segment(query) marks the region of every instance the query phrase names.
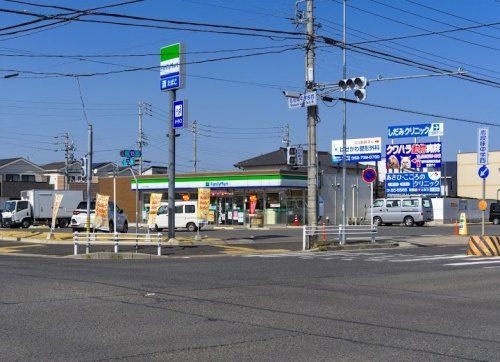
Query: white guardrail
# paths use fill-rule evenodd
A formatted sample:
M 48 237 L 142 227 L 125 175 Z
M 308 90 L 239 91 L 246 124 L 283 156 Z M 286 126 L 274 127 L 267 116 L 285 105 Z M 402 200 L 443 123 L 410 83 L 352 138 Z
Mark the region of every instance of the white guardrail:
M 337 241 L 342 245 L 342 235 L 345 234 L 345 238 L 346 240 L 355 238 L 357 240 L 365 238 L 371 240 L 372 244 L 376 242 L 377 227 L 369 225 L 349 225 L 345 226 L 339 225 L 319 225 L 315 226 L 303 226 L 303 250 L 308 250 L 310 247 L 310 240 L 313 236 L 317 238 L 318 241 Z
M 139 245 L 151 246 L 156 245 L 157 247 L 157 255 L 161 257 L 162 247 L 162 233 L 148 234 L 140 234 L 130 233 L 124 234 L 114 233 L 97 233 L 75 232 L 73 237 L 74 243 L 74 255 L 78 255 L 78 249 L 79 245 L 85 245 L 85 253 L 89 255 L 91 245 L 114 245 L 114 253 L 118 253 L 119 245 L 134 245 L 137 252 Z

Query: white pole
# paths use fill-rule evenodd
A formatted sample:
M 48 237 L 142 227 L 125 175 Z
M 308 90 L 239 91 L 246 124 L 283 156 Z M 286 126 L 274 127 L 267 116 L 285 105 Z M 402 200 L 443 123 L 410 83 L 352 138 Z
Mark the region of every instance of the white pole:
M 373 182 L 371 182 L 370 184 L 371 198 L 370 196 L 371 208 L 370 214 L 371 222 L 371 228 L 373 232 L 373 226 L 374 228 L 373 221 Z
M 114 231 L 113 229 L 114 235 L 114 253 L 117 254 L 118 252 L 118 248 L 117 227 L 117 212 L 116 191 L 116 166 L 113 170 L 113 201 L 114 205 L 113 210 L 113 221 Z

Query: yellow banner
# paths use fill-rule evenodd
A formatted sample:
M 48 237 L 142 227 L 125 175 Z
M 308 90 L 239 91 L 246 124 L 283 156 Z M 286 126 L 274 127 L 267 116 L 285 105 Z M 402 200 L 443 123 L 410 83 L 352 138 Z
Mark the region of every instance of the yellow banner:
M 53 230 L 55 229 L 58 211 L 59 209 L 64 195 L 62 194 L 54 194 L 53 203 L 53 207 L 52 220 L 51 229 Z
M 96 229 L 106 227 L 108 227 L 108 208 L 109 196 L 98 194 L 97 193 L 96 198 L 95 212 L 94 229 Z
M 152 193 L 150 196 L 150 207 L 148 219 L 148 227 L 153 228 L 156 222 L 157 214 L 159 208 L 161 204 L 162 194 L 160 193 Z
M 207 221 L 210 209 L 210 189 L 208 188 L 199 188 L 198 191 L 198 219 L 201 221 Z

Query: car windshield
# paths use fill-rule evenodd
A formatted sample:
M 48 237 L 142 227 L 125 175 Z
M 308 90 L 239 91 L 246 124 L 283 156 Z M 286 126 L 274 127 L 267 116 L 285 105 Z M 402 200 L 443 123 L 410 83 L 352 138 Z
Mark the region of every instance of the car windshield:
M 87 210 L 87 202 L 85 201 L 83 201 L 79 203 L 77 207 L 78 210 Z M 95 209 L 95 202 L 91 202 L 91 211 L 94 211 Z
M 16 206 L 16 203 L 14 202 L 6 202 L 5 205 L 5 211 L 10 212 L 14 211 Z

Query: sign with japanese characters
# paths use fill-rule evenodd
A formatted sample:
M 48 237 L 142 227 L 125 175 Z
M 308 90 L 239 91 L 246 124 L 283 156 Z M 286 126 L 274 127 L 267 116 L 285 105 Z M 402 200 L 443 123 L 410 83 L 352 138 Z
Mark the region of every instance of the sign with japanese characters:
M 436 168 L 441 168 L 442 152 L 442 146 L 441 142 L 433 142 L 431 143 L 421 143 L 399 144 L 390 144 L 386 145 L 386 164 L 388 169 L 397 170 L 406 170 L 431 167 Z
M 297 98 L 291 97 L 288 98 L 288 103 L 289 109 L 295 109 L 318 105 L 317 104 L 317 93 L 315 92 L 308 92 L 306 93 L 301 95 Z
M 385 183 L 387 196 L 406 195 L 440 195 L 441 191 L 441 171 L 434 171 L 432 172 L 398 173 L 387 173 Z
M 479 128 L 478 131 L 478 143 L 477 160 L 477 164 L 482 165 L 487 165 L 488 163 L 489 141 L 489 129 L 487 128 Z
M 425 124 L 412 125 L 392 126 L 388 126 L 388 138 L 405 138 L 428 137 L 435 137 L 444 135 L 444 123 L 429 123 Z
M 346 162 L 365 162 L 381 160 L 382 145 L 382 141 L 381 137 L 376 137 L 374 138 L 348 139 L 346 142 Z M 332 140 L 332 163 L 340 163 L 343 159 L 343 140 Z

